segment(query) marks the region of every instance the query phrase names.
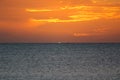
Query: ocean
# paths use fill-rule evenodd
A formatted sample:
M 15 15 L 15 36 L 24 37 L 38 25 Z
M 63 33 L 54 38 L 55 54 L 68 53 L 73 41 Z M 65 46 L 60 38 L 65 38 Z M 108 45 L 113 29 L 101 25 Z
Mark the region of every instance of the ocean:
M 0 44 L 0 80 L 120 80 L 120 44 L 114 43 L 103 43 L 99 44 L 95 43 L 85 43 L 81 44 L 69 43 L 61 43 L 57 44 L 53 43 L 54 44 L 44 43 L 39 44 L 35 43 L 31 44 L 27 43 L 16 44 L 2 43 L 4 44 Z

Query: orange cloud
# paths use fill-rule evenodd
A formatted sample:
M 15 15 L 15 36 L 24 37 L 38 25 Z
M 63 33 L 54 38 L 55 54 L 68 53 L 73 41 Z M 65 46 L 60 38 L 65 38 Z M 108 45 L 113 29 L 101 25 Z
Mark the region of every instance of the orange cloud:
M 87 30 L 84 34 L 84 32 L 78 32 L 72 34 L 76 37 L 84 37 L 97 36 L 102 36 L 109 32 L 110 28 L 108 27 L 97 27 L 99 28 L 95 28 L 92 30 L 87 32 Z
M 91 34 L 87 33 L 74 33 L 73 35 L 76 37 L 84 37 L 91 36 Z
M 103 6 L 65 6 L 63 7 L 51 9 L 26 9 L 27 12 L 33 12 L 30 14 L 36 14 L 36 13 L 38 14 L 42 12 L 49 12 L 53 13 L 53 15 L 52 15 L 45 19 L 37 19 L 33 17 L 35 16 L 31 16 L 33 20 L 33 21 L 38 22 L 72 22 L 87 21 L 91 20 L 104 19 L 109 19 L 120 18 L 120 16 L 119 12 L 120 8 L 118 7 L 109 7 L 105 6 L 107 7 Z M 49 17 L 51 17 L 55 16 L 54 14 L 55 13 L 59 13 L 60 11 L 63 12 L 68 11 L 69 13 L 69 14 L 65 16 L 70 19 L 63 19 L 65 20 L 58 18 L 60 17 L 57 17 L 50 19 Z M 56 16 L 58 15 L 58 16 L 62 14 L 57 14 L 56 15 Z M 99 8 L 99 12 L 98 10 Z
M 26 9 L 27 12 L 42 12 L 53 11 L 49 9 L 38 9 L 40 10 L 36 9 Z
M 90 5 L 89 7 L 87 6 L 62 6 L 62 7 L 50 9 L 31 9 L 27 8 L 26 11 L 29 12 L 42 12 L 51 11 L 55 11 L 68 10 L 73 10 L 86 9 L 87 8 L 88 9 L 92 7 Z
M 100 28 L 94 29 L 94 33 L 95 32 L 103 33 L 108 31 L 110 29 L 108 28 L 102 27 L 104 28 Z
M 75 19 L 63 20 L 55 18 L 51 19 L 30 19 L 34 22 L 49 22 L 58 23 L 69 22 L 73 22 L 86 21 L 91 20 L 91 18 L 83 18 L 79 19 Z M 96 19 L 94 18 L 92 18 L 92 19 Z
M 120 3 L 120 1 L 118 0 L 92 0 L 93 3 L 106 4 L 116 4 Z

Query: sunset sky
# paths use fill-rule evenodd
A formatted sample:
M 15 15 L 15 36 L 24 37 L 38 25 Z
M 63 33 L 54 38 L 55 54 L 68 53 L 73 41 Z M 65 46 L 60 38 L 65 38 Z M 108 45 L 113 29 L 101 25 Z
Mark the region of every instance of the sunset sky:
M 86 43 L 93 42 L 91 43 L 110 42 L 120 42 L 120 0 L 0 0 L 0 43 L 9 43 L 20 42 L 29 43 L 47 43 L 66 42 Z

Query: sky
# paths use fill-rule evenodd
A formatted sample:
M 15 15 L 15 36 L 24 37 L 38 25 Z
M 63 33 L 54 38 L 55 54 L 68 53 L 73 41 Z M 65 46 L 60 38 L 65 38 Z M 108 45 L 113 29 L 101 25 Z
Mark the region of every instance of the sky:
M 0 43 L 55 43 L 59 42 L 72 43 L 97 43 L 112 42 L 116 42 L 114 43 L 120 42 L 120 0 L 0 0 Z

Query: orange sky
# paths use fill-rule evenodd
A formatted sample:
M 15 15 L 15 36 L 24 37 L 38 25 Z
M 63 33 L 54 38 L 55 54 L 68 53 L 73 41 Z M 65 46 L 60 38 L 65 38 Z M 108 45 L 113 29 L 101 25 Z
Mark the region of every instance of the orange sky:
M 43 43 L 48 42 L 46 43 L 66 42 L 81 42 L 79 43 L 85 42 L 89 43 L 90 42 L 120 42 L 120 0 L 1 0 L 0 3 L 0 43 L 12 43 L 16 42 L 35 43 Z

